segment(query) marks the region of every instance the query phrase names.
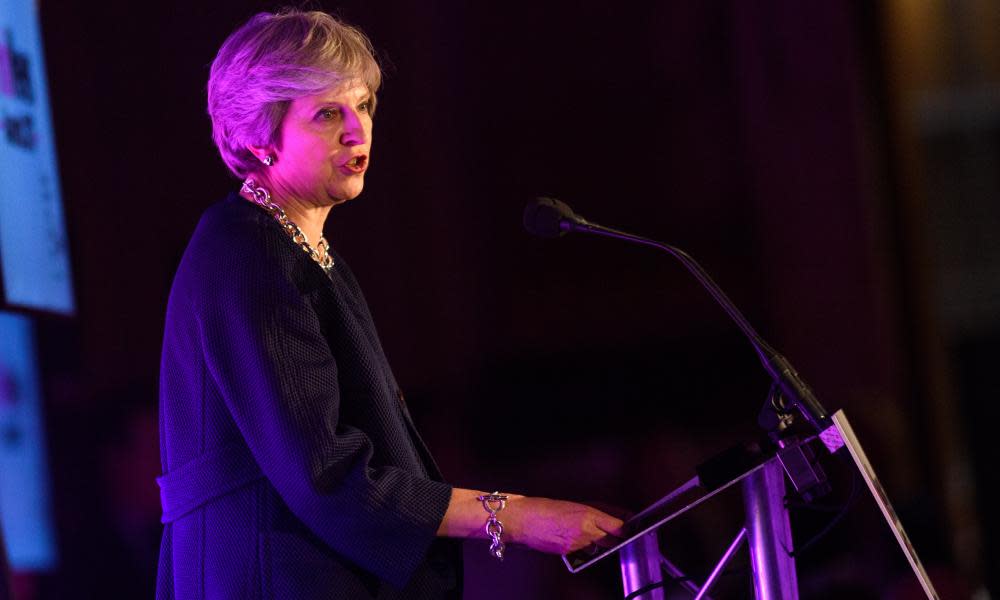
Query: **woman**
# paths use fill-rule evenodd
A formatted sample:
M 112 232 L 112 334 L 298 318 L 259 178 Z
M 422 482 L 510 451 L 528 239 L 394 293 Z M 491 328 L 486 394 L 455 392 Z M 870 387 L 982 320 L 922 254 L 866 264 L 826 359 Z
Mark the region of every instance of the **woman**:
M 562 553 L 603 541 L 622 521 L 581 504 L 508 494 L 496 496 L 446 485 L 415 429 L 381 347 L 365 301 L 351 271 L 321 235 L 330 209 L 361 194 L 371 153 L 372 119 L 381 75 L 365 35 L 321 12 L 288 11 L 257 15 L 227 39 L 212 65 L 208 91 L 214 138 L 225 163 L 244 182 L 239 193 L 208 209 L 197 227 L 175 277 L 168 306 L 161 372 L 160 410 L 163 475 L 159 480 L 164 513 L 158 584 L 159 598 L 448 598 L 462 595 L 460 548 L 455 538 L 490 537 L 489 551 L 501 558 L 505 543 L 520 543 L 545 552 Z

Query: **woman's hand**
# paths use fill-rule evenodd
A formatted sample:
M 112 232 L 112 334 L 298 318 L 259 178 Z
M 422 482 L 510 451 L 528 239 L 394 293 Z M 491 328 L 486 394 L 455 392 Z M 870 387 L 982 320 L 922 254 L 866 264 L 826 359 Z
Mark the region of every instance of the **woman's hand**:
M 539 551 L 556 554 L 566 554 L 594 544 L 606 547 L 612 546 L 618 541 L 623 521 L 597 509 L 573 502 L 534 497 L 514 497 L 508 503 L 506 509 L 497 515 L 504 525 L 505 541 L 522 544 Z
M 503 542 L 521 544 L 542 552 L 564 554 L 595 544 L 609 548 L 618 542 L 623 521 L 600 510 L 579 503 L 536 497 L 527 497 L 515 494 L 507 494 L 509 498 L 504 509 L 497 513 L 497 517 L 504 527 Z M 440 537 L 486 538 L 485 526 L 488 515 L 478 498 L 484 492 L 467 489 L 454 488 L 449 506 L 437 532 Z

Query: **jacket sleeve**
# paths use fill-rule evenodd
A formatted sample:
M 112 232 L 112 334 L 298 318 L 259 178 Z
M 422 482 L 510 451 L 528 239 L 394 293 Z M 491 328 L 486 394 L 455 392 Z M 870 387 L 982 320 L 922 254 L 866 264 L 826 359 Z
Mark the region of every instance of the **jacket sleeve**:
M 373 442 L 363 431 L 340 423 L 337 364 L 321 331 L 318 316 L 284 267 L 300 257 L 289 254 L 286 240 L 272 240 L 251 250 L 217 246 L 215 256 L 199 270 L 197 314 L 207 368 L 257 463 L 292 512 L 338 554 L 398 587 L 403 587 L 427 552 L 451 498 L 451 486 L 393 467 L 372 466 Z M 260 231 L 266 237 L 273 231 Z

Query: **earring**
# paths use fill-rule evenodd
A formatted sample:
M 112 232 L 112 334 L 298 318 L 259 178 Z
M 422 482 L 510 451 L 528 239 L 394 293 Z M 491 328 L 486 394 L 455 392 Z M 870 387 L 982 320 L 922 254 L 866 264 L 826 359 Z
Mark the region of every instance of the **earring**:
M 263 161 L 264 164 L 269 167 L 273 165 L 274 163 L 274 157 L 269 154 L 264 156 Z

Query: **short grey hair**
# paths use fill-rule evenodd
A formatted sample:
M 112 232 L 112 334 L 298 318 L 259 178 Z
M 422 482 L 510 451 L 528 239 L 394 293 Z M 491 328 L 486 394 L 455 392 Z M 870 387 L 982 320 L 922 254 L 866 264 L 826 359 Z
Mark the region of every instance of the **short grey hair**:
M 361 31 L 323 12 L 286 9 L 276 13 L 258 13 L 226 39 L 212 63 L 208 85 L 208 112 L 212 120 L 213 138 L 226 165 L 237 177 L 244 178 L 262 166 L 247 147 L 278 144 L 281 125 L 291 102 L 298 98 L 317 94 L 341 82 L 357 79 L 366 85 L 374 98 L 381 83 L 381 74 L 371 43 Z

